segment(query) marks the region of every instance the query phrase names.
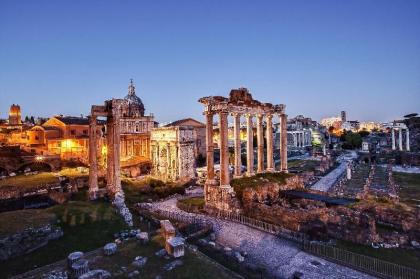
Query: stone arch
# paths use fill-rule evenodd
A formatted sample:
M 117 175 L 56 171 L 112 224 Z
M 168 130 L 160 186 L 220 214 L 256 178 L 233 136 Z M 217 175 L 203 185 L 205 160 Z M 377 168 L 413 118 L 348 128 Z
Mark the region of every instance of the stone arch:
M 19 168 L 15 171 L 23 171 L 27 168 L 30 168 L 32 172 L 33 171 L 46 171 L 50 172 L 54 170 L 55 170 L 54 166 L 51 164 L 47 162 L 30 162 L 19 166 Z

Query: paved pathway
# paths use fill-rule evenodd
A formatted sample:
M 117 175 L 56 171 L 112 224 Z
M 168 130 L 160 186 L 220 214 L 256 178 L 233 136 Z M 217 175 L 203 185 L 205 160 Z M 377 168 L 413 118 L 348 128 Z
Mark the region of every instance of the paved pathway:
M 204 215 L 187 213 L 177 208 L 176 204 L 177 198 L 173 198 L 168 200 L 151 204 L 151 210 L 156 209 L 167 210 L 188 216 L 194 215 L 212 223 L 216 234 L 216 241 L 222 245 L 227 246 L 240 251 L 246 251 L 248 255 L 245 261 L 265 267 L 271 273 L 277 278 L 289 278 L 297 271 L 304 273 L 303 278 L 374 278 L 370 276 L 348 268 L 327 261 L 304 252 L 293 242 L 279 238 L 271 234 L 254 229 L 244 225 Z
M 348 162 L 349 161 L 353 160 L 357 157 L 357 153 L 353 150 L 352 152 L 341 157 L 336 160 L 340 162 L 340 164 L 337 168 L 330 172 L 325 176 L 323 177 L 313 185 L 312 184 L 311 189 L 321 191 L 327 192 L 335 183 L 340 176 L 346 171 L 346 166 Z

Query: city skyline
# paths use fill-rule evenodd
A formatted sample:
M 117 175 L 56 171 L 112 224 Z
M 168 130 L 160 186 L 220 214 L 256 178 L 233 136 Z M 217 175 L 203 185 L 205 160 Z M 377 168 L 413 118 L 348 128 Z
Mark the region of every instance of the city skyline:
M 188 1 L 149 3 L 128 2 L 124 5 L 114 6 L 107 2 L 85 2 L 61 3 L 3 1 L 0 5 L 0 73 L 0 118 L 6 118 L 10 105 L 14 103 L 22 106 L 22 114 L 47 117 L 58 114 L 77 116 L 81 114 L 87 115 L 91 104 L 100 104 L 108 98 L 120 98 L 125 97 L 130 77 L 134 79 L 138 96 L 142 99 L 148 113 L 153 113 L 159 122 L 166 122 L 188 117 L 204 120 L 198 97 L 210 95 L 226 95 L 232 88 L 245 87 L 260 100 L 273 103 L 287 103 L 287 114 L 291 117 L 301 114 L 317 119 L 337 115 L 344 109 L 350 120 L 386 122 L 417 111 L 420 104 L 420 39 L 418 35 L 420 4 L 414 0 L 397 4 L 393 1 L 355 1 L 338 5 L 328 1 L 287 3 L 267 2 L 263 5 L 238 2 L 203 2 L 199 4 Z

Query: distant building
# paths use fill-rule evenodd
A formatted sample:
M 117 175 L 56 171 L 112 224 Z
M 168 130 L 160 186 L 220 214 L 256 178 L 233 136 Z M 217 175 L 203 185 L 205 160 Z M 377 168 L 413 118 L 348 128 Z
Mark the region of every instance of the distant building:
M 327 117 L 329 118 L 325 118 L 321 119 L 320 124 L 328 129 L 328 128 L 333 127 L 336 129 L 339 129 L 341 126 L 342 122 L 341 117 Z
M 195 148 L 196 148 L 195 152 L 195 156 L 201 155 L 202 157 L 206 157 L 206 125 L 203 123 L 199 121 L 192 118 L 185 118 L 187 119 L 183 119 L 171 122 L 170 123 L 165 125 L 164 127 L 193 127 L 195 131 L 196 137 Z
M 365 130 L 371 132 L 369 131 L 376 130 L 382 130 L 382 125 L 381 123 L 373 122 L 361 122 L 359 126 L 359 130 Z
M 21 114 L 21 109 L 19 105 L 12 104 L 9 111 L 9 123 L 8 121 L 9 126 L 18 126 L 22 125 Z
M 341 111 L 341 119 L 342 123 L 345 123 L 347 120 L 346 116 L 346 112 L 345 111 Z
M 156 128 L 151 131 L 151 144 L 152 166 L 152 175 L 165 181 L 175 181 L 181 179 L 187 179 L 195 177 L 195 145 L 197 137 L 195 128 L 191 126 L 173 126 L 169 127 L 162 127 Z

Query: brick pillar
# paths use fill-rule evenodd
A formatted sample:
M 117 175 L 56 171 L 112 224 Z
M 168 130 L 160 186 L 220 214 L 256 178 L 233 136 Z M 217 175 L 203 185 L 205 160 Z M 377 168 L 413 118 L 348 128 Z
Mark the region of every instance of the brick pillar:
M 267 148 L 267 169 L 265 169 L 269 172 L 273 172 L 274 171 L 274 167 L 273 148 L 273 138 L 272 119 L 272 115 L 270 114 L 269 113 L 266 117 L 267 126 L 266 128 Z
M 257 165 L 257 172 L 260 173 L 264 171 L 264 145 L 263 126 L 263 115 L 259 114 L 257 114 L 257 160 L 258 158 Z
M 231 185 L 230 184 L 229 160 L 228 141 L 228 113 L 226 112 L 220 112 L 219 115 L 219 122 L 220 144 L 220 186 L 222 187 Z
M 254 117 L 250 114 L 246 114 L 245 117 L 246 117 L 247 129 L 247 175 L 250 176 L 254 175 L 254 168 L 253 139 L 253 134 L 252 117 Z
M 206 150 L 207 172 L 207 179 L 206 183 L 209 184 L 214 184 L 215 179 L 214 168 L 214 152 L 213 131 L 213 113 L 207 111 L 206 116 Z
M 96 116 L 92 115 L 90 119 L 89 132 L 89 198 L 92 200 L 97 198 L 98 184 L 98 178 L 97 155 L 97 135 Z
M 281 171 L 286 172 L 288 171 L 287 162 L 287 115 L 283 113 L 280 115 L 281 129 L 281 136 L 280 134 L 281 140 L 280 148 L 281 160 Z
M 241 159 L 241 150 L 240 129 L 240 119 L 241 115 L 237 113 L 233 114 L 234 120 L 233 125 L 234 123 L 234 155 L 235 159 L 234 163 L 234 176 L 236 177 L 240 177 L 241 175 L 241 168 L 242 164 Z

